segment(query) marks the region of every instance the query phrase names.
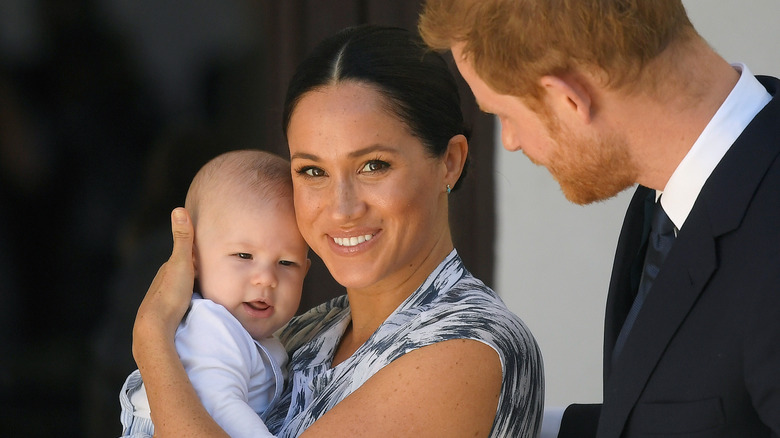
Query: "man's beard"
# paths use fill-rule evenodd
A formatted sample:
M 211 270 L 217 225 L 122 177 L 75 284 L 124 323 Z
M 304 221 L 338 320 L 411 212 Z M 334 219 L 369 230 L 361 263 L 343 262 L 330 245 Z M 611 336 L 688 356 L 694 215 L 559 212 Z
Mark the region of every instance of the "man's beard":
M 554 145 L 545 165 L 549 171 L 559 184 L 566 198 L 571 202 L 582 205 L 611 198 L 636 183 L 637 169 L 629 154 L 626 141 L 621 137 L 613 135 L 595 138 L 585 138 L 573 135 L 570 131 L 562 129 L 559 123 L 549 119 L 545 122 Z

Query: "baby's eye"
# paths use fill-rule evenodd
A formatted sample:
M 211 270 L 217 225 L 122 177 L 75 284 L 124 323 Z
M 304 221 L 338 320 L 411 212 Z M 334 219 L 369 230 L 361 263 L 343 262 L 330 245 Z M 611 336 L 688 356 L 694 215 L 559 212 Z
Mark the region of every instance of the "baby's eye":
M 286 260 L 280 260 L 279 263 L 280 265 L 285 266 L 294 266 L 296 263 L 292 261 Z
M 380 171 L 386 169 L 390 167 L 389 163 L 379 160 L 372 160 L 367 162 L 361 170 L 361 172 L 373 172 Z
M 235 255 L 242 259 L 249 260 L 253 259 L 253 258 L 252 254 L 246 253 L 236 253 Z

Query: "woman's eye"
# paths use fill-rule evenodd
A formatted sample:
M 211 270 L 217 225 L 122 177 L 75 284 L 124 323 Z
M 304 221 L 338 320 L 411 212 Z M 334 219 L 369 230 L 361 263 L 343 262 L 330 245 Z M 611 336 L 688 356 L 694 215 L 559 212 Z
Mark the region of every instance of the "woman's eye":
M 237 256 L 242 259 L 249 260 L 250 260 L 253 258 L 251 254 L 247 253 L 236 253 L 236 257 Z
M 361 170 L 361 172 L 374 172 L 383 170 L 389 168 L 389 164 L 383 161 L 377 160 L 372 160 L 367 162 Z
M 311 166 L 307 166 L 302 168 L 297 172 L 300 174 L 305 174 L 306 176 L 313 177 L 320 177 L 325 175 L 325 171 L 321 169 L 316 167 Z

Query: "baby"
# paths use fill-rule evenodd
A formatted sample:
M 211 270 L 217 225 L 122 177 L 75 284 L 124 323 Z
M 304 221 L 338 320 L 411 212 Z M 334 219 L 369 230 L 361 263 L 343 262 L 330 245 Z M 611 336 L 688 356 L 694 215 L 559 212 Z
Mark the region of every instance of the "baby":
M 279 157 L 262 151 L 245 150 L 225 153 L 208 162 L 195 176 L 188 191 L 185 204 L 195 227 L 194 254 L 196 290 L 189 308 L 175 335 L 176 348 L 190 379 L 205 407 L 218 424 L 232 437 L 271 436 L 262 420 L 264 411 L 282 391 L 286 377 L 287 354 L 273 334 L 295 314 L 299 305 L 304 277 L 309 267 L 308 248 L 297 227 L 293 205 L 290 163 Z M 148 402 L 140 374 L 137 369 L 127 378 L 121 393 L 123 436 L 151 437 L 154 433 Z

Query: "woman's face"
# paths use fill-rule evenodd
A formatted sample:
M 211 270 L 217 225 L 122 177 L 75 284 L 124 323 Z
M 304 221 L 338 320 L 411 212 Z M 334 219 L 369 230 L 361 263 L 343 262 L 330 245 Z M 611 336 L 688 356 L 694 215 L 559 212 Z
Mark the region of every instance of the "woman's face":
M 386 99 L 372 86 L 348 81 L 311 91 L 303 95 L 293 112 L 288 129 L 288 140 L 291 156 L 296 216 L 302 234 L 311 247 L 323 260 L 335 279 L 349 289 L 375 289 L 414 290 L 452 248 L 447 216 L 446 174 L 445 158 L 433 158 L 426 151 L 421 141 L 410 133 L 406 125 L 389 111 Z

